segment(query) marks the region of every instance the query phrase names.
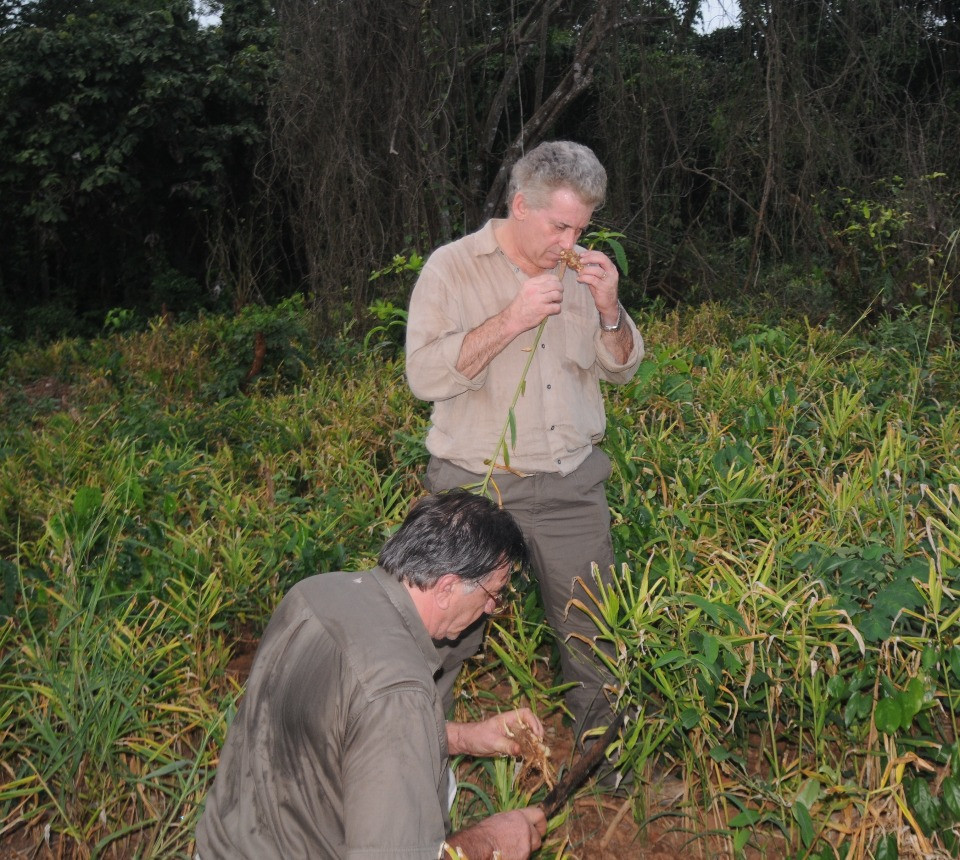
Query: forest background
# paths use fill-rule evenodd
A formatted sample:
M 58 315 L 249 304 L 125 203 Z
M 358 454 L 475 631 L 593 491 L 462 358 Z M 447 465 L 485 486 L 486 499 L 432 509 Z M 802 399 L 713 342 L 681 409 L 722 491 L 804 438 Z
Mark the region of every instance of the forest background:
M 270 302 L 302 292 L 327 332 L 368 314 L 373 299 L 404 304 L 409 282 L 369 278 L 398 255 L 420 254 L 473 228 L 502 207 L 508 169 L 519 154 L 547 137 L 576 139 L 592 146 L 610 170 L 610 194 L 596 226 L 621 231 L 631 265 L 624 292 L 634 305 L 659 297 L 671 304 L 723 298 L 795 307 L 819 320 L 839 310 L 890 309 L 929 302 L 930 284 L 955 216 L 960 126 L 960 13 L 953 2 L 744 0 L 737 25 L 702 33 L 700 0 L 419 3 L 236 0 L 214 5 L 216 26 L 201 26 L 193 3 L 96 0 L 0 2 L 0 319 L 6 340 L 97 332 L 111 308 L 125 309 L 124 322 Z
M 743 0 L 736 25 L 703 32 L 700 2 L 259 2 L 205 4 L 105 0 L 0 2 L 0 857 L 192 857 L 194 830 L 258 635 L 283 592 L 307 574 L 369 566 L 421 487 L 428 410 L 405 386 L 402 343 L 407 297 L 426 253 L 501 210 L 509 165 L 541 139 L 567 137 L 591 144 L 610 171 L 610 192 L 586 239 L 606 243 L 622 268 L 622 299 L 646 339 L 646 356 L 631 384 L 606 390 L 614 542 L 622 576 L 587 607 L 611 649 L 616 703 L 636 716 L 616 744 L 637 789 L 615 805 L 587 790 L 555 819 L 540 858 L 941 858 L 960 854 L 960 370 L 956 349 L 960 15 L 956 4 L 881 0 Z M 461 716 L 526 702 L 548 721 L 552 743 L 565 738 L 553 643 L 534 588 L 522 584 L 457 699 Z M 537 799 L 545 789 L 518 784 L 513 761 L 458 762 L 457 825 Z M 680 794 L 662 807 L 663 772 L 680 781 Z

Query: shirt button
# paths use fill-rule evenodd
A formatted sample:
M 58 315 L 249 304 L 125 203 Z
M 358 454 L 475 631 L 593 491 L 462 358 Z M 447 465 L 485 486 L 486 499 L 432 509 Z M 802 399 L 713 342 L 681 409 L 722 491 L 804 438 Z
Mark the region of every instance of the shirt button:
M 541 343 L 541 349 L 545 349 L 545 346 L 547 346 L 543 343 Z
M 552 388 L 552 385 L 548 383 L 546 387 L 548 390 Z
M 551 425 L 550 428 L 551 432 L 552 431 L 555 429 L 555 425 Z
M 561 460 L 560 459 L 556 459 L 558 460 L 556 461 L 559 466 L 561 464 Z

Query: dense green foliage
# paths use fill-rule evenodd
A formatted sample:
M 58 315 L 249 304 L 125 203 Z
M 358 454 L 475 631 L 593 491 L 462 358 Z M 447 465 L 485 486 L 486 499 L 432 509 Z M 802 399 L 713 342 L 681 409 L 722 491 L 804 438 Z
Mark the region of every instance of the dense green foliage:
M 252 218 L 256 204 L 253 170 L 266 140 L 267 93 L 275 61 L 269 4 L 258 0 L 225 4 L 222 27 L 200 28 L 190 2 L 79 0 L 72 2 L 23 4 L 15 18 L 0 30 L 0 221 L 5 225 L 0 270 L 0 314 L 19 335 L 96 330 L 108 308 L 120 306 L 158 313 L 165 304 L 178 312 L 206 302 L 209 287 L 230 288 L 229 238 L 243 218 Z
M 608 391 L 611 415 L 605 447 L 615 463 L 610 492 L 622 585 L 587 607 L 614 648 L 620 703 L 638 708 L 623 744 L 642 786 L 654 757 L 681 773 L 688 788 L 676 826 L 732 853 L 775 840 L 791 856 L 893 857 L 955 853 L 960 771 L 956 744 L 960 546 L 960 364 L 952 341 L 932 315 L 921 313 L 846 332 L 787 319 L 775 326 L 713 306 L 690 312 L 638 316 L 649 352 L 632 384 Z M 198 810 L 239 691 L 224 667 L 265 622 L 284 589 L 313 571 L 366 567 L 419 490 L 427 410 L 410 397 L 391 341 L 336 339 L 318 349 L 311 318 L 297 301 L 173 327 L 159 318 L 145 331 L 8 352 L 3 368 L 0 472 L 0 830 L 26 847 L 40 845 L 46 828 L 56 856 L 186 856 Z M 535 595 L 525 593 L 513 618 L 500 621 L 481 664 L 543 715 L 560 706 L 550 671 L 550 642 Z M 526 801 L 502 762 L 485 775 L 467 771 L 475 796 L 500 806 Z M 466 708 L 498 707 L 468 679 L 461 702 Z M 250 375 L 256 332 L 269 333 L 260 374 Z M 466 790 L 456 817 L 483 814 Z M 575 857 L 554 840 L 540 856 Z M 638 793 L 633 812 L 642 824 L 647 814 Z

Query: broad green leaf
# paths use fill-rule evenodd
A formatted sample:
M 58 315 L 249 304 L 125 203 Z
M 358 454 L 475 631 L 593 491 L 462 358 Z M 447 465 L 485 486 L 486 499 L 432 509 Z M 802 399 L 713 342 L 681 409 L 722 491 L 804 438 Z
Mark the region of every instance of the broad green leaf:
M 960 822 L 960 779 L 955 776 L 950 776 L 945 779 L 941 787 L 941 799 L 945 809 L 949 812 L 952 817 L 953 822 Z
M 872 697 L 867 693 L 858 690 L 851 695 L 844 710 L 844 717 L 845 725 L 848 727 L 865 718 L 869 715 L 872 702 Z
M 758 810 L 747 809 L 737 815 L 728 822 L 728 826 L 736 828 L 750 827 L 759 822 L 762 816 Z
M 898 731 L 903 723 L 903 711 L 899 699 L 895 698 L 886 698 L 878 701 L 874 714 L 874 721 L 878 730 L 886 734 L 891 735 Z
M 704 657 L 707 662 L 712 664 L 716 662 L 719 655 L 719 644 L 717 638 L 709 634 L 704 634 L 702 640 L 702 652 Z
M 909 680 L 905 690 L 901 693 L 899 698 L 903 712 L 903 727 L 908 728 L 912 723 L 913 719 L 920 711 L 923 705 L 925 694 L 925 687 L 923 682 L 919 677 L 914 677 Z
M 88 486 L 84 486 L 77 491 L 73 501 L 73 508 L 74 512 L 78 517 L 83 518 L 90 514 L 101 506 L 103 499 L 103 495 L 101 490 L 97 488 Z
M 732 607 L 718 602 L 710 601 L 698 595 L 690 595 L 686 598 L 708 615 L 719 626 L 721 617 L 735 624 L 744 632 L 748 630 L 747 626 L 739 612 Z
M 914 778 L 904 781 L 907 799 L 908 803 L 924 833 L 929 836 L 938 830 L 940 811 L 940 805 L 938 799 L 933 796 L 926 781 L 921 778 Z
M 892 628 L 892 617 L 884 611 L 871 611 L 862 614 L 856 621 L 855 626 L 867 642 L 878 643 L 890 635 Z
M 681 666 L 690 663 L 692 659 L 685 652 L 678 650 L 672 650 L 662 655 L 653 665 L 652 669 L 657 669 L 672 664 L 679 663 Z
M 803 804 L 798 802 L 793 804 L 792 809 L 793 816 L 798 825 L 804 847 L 809 848 L 813 842 L 814 836 L 814 826 L 808 808 Z
M 877 846 L 874 855 L 875 860 L 898 860 L 898 854 L 896 834 L 890 833 L 881 839 Z
M 811 778 L 805 780 L 797 794 L 796 801 L 804 805 L 808 810 L 812 808 L 814 804 L 818 802 L 822 794 L 822 788 L 818 780 Z
M 709 752 L 710 758 L 719 763 L 730 761 L 742 767 L 746 766 L 746 762 L 743 757 L 719 744 L 711 748 Z
M 831 677 L 827 683 L 826 690 L 828 696 L 832 698 L 841 698 L 846 690 L 847 683 L 844 677 L 840 674 L 836 674 Z

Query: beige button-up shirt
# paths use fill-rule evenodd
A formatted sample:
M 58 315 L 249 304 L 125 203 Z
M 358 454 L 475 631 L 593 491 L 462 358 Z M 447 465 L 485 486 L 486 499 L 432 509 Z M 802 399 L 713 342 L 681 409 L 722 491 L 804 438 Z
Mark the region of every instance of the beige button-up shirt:
M 491 220 L 480 230 L 436 250 L 426 262 L 411 297 L 406 339 L 407 375 L 412 392 L 420 399 L 433 401 L 432 422 L 426 441 L 429 452 L 479 475 L 485 473 L 508 417 L 508 411 L 535 338 L 536 328 L 519 335 L 472 380 L 455 369 L 465 334 L 506 308 L 527 276 L 517 271 L 499 249 Z M 524 473 L 551 472 L 567 475 L 582 463 L 605 432 L 605 414 L 599 381 L 623 384 L 633 376 L 643 356 L 643 341 L 632 320 L 624 313 L 624 324 L 631 327 L 634 347 L 626 362 L 620 365 L 602 342 L 597 310 L 588 287 L 576 281 L 576 273 L 569 269 L 563 276 L 564 294 L 561 314 L 549 317 L 529 370 L 524 391 L 515 408 L 516 442 L 509 450 L 510 467 Z

